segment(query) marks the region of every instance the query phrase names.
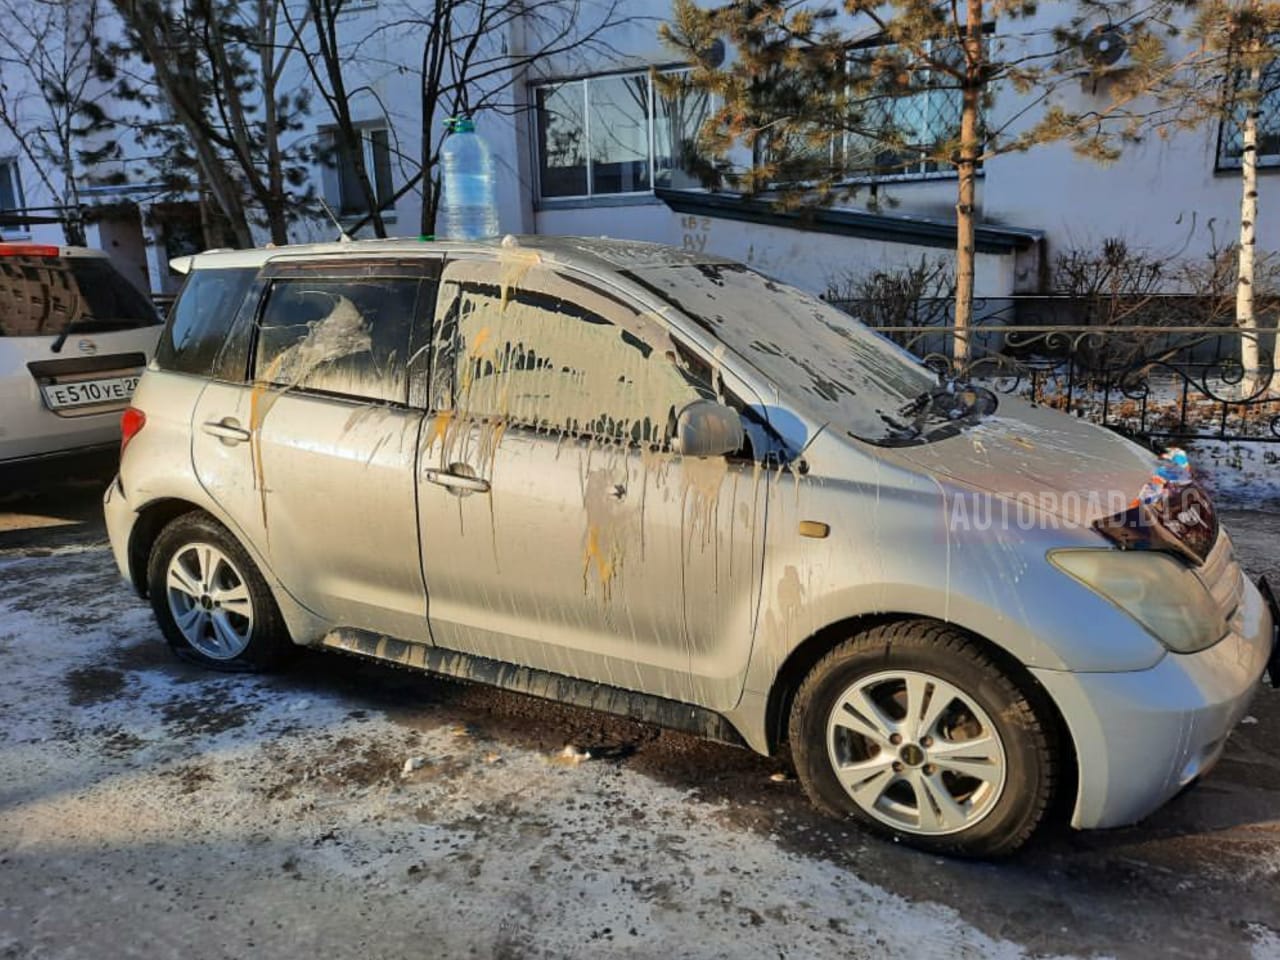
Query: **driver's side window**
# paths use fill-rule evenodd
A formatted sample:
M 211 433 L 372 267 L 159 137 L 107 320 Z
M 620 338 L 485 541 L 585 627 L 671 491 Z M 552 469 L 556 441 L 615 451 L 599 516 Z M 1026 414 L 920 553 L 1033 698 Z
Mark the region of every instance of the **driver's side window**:
M 451 375 L 451 405 L 459 417 L 499 420 L 521 427 L 602 438 L 614 442 L 659 445 L 667 443 L 676 413 L 690 402 L 715 396 L 710 385 L 683 360 L 662 325 L 612 293 L 573 276 L 539 265 L 521 269 L 488 261 L 459 261 L 446 268 L 440 305 L 447 310 L 437 347 L 438 373 Z

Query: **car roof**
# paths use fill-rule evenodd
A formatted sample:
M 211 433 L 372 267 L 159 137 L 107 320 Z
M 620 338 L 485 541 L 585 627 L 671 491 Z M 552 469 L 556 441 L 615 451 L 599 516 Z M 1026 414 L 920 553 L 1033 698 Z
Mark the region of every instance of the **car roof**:
M 298 259 L 382 256 L 408 256 L 435 253 L 449 254 L 488 253 L 500 255 L 515 250 L 535 252 L 548 262 L 579 265 L 609 271 L 621 269 L 642 269 L 660 266 L 723 263 L 731 262 L 709 254 L 691 252 L 663 244 L 619 239 L 536 235 L 508 235 L 500 239 L 479 241 L 425 240 L 405 238 L 345 241 L 233 250 L 215 250 L 169 261 L 171 268 L 182 274 L 194 269 L 214 269 L 240 267 L 260 267 L 266 263 Z

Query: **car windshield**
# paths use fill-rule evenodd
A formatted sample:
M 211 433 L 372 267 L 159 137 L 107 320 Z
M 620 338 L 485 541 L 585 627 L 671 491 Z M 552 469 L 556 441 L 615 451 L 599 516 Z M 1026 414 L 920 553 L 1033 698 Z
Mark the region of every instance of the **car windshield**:
M 736 263 L 670 265 L 639 270 L 628 275 L 706 328 L 738 356 L 799 402 L 814 419 L 874 443 L 924 442 L 939 435 L 923 423 L 920 413 L 933 407 L 930 398 L 938 389 L 938 376 L 905 351 L 832 306 L 804 292 L 772 280 Z

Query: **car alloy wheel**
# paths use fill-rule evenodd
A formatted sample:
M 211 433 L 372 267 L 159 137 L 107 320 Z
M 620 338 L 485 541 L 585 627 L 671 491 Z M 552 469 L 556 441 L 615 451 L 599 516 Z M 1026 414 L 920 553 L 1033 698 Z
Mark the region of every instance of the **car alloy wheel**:
M 213 660 L 232 660 L 244 653 L 251 639 L 254 620 L 253 604 L 245 578 L 223 551 L 210 543 L 193 542 L 176 551 L 169 562 L 166 579 L 168 605 L 176 626 L 193 649 Z
M 838 696 L 826 722 L 826 743 L 830 762 L 840 784 L 862 812 L 897 831 L 927 836 L 940 836 L 968 829 L 987 817 L 999 802 L 1006 781 L 1007 765 L 1004 743 L 987 713 L 958 687 L 929 673 L 902 669 L 874 673 L 858 679 Z

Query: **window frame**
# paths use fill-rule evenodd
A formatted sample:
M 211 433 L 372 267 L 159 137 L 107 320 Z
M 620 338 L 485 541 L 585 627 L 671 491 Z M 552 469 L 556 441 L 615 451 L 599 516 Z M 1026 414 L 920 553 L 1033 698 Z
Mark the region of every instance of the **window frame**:
M 937 180 L 955 180 L 959 173 L 952 164 L 937 170 L 892 171 L 880 172 L 850 172 L 848 165 L 850 155 L 849 142 L 853 134 L 846 131 L 839 135 L 839 147 L 847 175 L 840 179 L 843 184 L 866 184 L 918 182 Z M 853 44 L 848 50 L 845 62 L 845 70 L 857 57 L 859 52 L 896 44 L 881 35 Z M 982 26 L 983 43 L 989 43 L 995 32 L 995 23 L 987 20 Z M 931 53 L 934 43 L 960 43 L 959 39 L 942 37 L 927 41 Z M 926 87 L 920 93 L 912 94 L 911 98 L 930 94 L 939 88 Z M 983 166 L 979 163 L 975 176 L 983 177 Z M 922 158 L 917 164 L 928 162 Z M 836 149 L 833 137 L 833 151 Z
M 26 200 L 22 180 L 19 159 L 16 155 L 0 157 L 0 169 L 9 181 L 9 186 L 12 191 L 15 205 L 11 207 L 0 206 L 0 213 L 14 213 L 26 210 Z
M 653 194 L 654 174 L 654 134 L 653 83 L 647 71 L 630 71 L 621 73 L 598 74 L 556 81 L 540 81 L 534 84 L 534 132 L 535 168 L 538 178 L 537 199 L 541 203 L 592 201 L 613 198 L 640 197 Z M 633 77 L 644 77 L 646 87 L 646 120 L 647 128 L 649 187 L 644 190 L 597 193 L 593 190 L 595 175 L 592 153 L 590 84 L 592 80 L 601 80 Z M 538 116 L 540 109 L 537 100 L 537 91 L 543 88 L 558 87 L 562 89 L 577 85 L 582 86 L 583 132 L 586 149 L 584 161 L 587 193 L 546 196 L 542 193 L 543 145 Z
M 933 170 L 859 170 L 853 173 L 849 166 L 850 142 L 857 134 L 846 131 L 840 134 L 841 163 L 845 169 L 846 174 L 841 183 L 909 183 L 921 180 L 951 180 L 957 177 L 955 166 L 948 165 L 941 169 Z M 851 47 L 845 59 L 845 69 L 849 70 L 852 63 L 859 59 L 859 52 L 897 45 L 883 37 L 875 37 Z M 939 87 L 924 86 L 921 91 L 898 98 L 903 101 L 912 101 L 924 97 L 924 108 L 918 112 L 927 117 L 929 98 L 937 94 Z M 961 41 L 943 37 L 926 41 L 928 52 L 932 55 L 934 44 L 950 44 Z M 984 40 L 995 31 L 995 23 L 983 23 Z M 922 154 L 913 166 L 922 166 L 930 161 Z M 979 163 L 977 175 L 982 175 L 982 167 Z
M 1263 88 L 1272 87 L 1263 94 L 1263 102 L 1260 106 L 1260 135 L 1263 127 L 1262 119 L 1269 116 L 1278 144 L 1280 143 L 1280 51 L 1263 69 Z M 1243 166 L 1241 156 L 1227 156 L 1225 151 L 1229 128 L 1233 132 L 1239 130 L 1240 124 L 1234 117 L 1223 114 L 1217 125 L 1214 158 L 1214 173 L 1238 174 Z M 1280 144 L 1275 152 L 1265 153 L 1259 150 L 1256 159 L 1259 172 L 1280 168 Z M 1221 81 L 1232 88 L 1227 92 L 1234 96 L 1238 91 L 1243 71 L 1237 71 Z M 1280 50 L 1280 33 L 1269 37 L 1267 42 L 1275 49 Z M 1266 108 L 1266 100 L 1273 100 L 1273 111 L 1269 114 Z
M 692 66 L 686 63 L 656 65 L 639 69 L 631 68 L 576 76 L 540 78 L 530 83 L 532 109 L 530 123 L 533 166 L 536 180 L 535 203 L 541 208 L 551 209 L 558 205 L 576 205 L 591 204 L 606 205 L 640 201 L 654 197 L 658 172 L 657 155 L 657 106 L 659 94 L 651 74 L 678 74 L 691 72 Z M 647 149 L 648 187 L 640 190 L 612 192 L 594 192 L 594 163 L 592 158 L 590 86 L 592 82 L 640 77 L 645 80 L 646 98 L 645 120 Z M 541 111 L 537 94 L 542 89 L 571 87 L 575 85 L 582 86 L 583 131 L 585 147 L 586 194 L 547 195 L 543 194 L 544 147 L 540 119 Z M 709 97 L 708 110 L 714 107 L 714 97 Z
M 373 142 L 373 134 L 377 132 L 385 133 L 387 141 L 388 168 L 392 169 L 395 153 L 389 123 L 383 118 L 374 120 L 355 122 L 353 126 L 360 139 L 362 154 L 366 170 L 371 179 L 375 195 L 381 195 L 383 186 L 378 180 L 377 165 Z M 320 132 L 333 156 L 333 162 L 325 165 L 332 171 L 334 192 L 326 197 L 340 220 L 356 220 L 369 215 L 367 210 L 347 210 L 343 204 L 343 165 L 338 146 L 339 128 L 331 125 L 320 128 Z M 394 195 L 394 172 L 391 172 L 391 182 L 385 185 L 387 199 L 380 204 L 379 211 L 384 221 L 394 222 L 396 206 Z M 351 185 L 359 193 L 359 183 Z

